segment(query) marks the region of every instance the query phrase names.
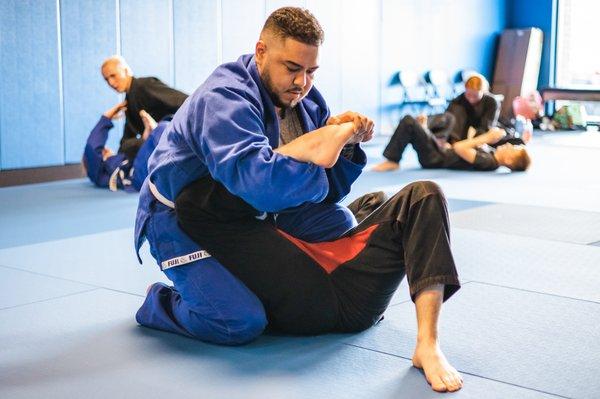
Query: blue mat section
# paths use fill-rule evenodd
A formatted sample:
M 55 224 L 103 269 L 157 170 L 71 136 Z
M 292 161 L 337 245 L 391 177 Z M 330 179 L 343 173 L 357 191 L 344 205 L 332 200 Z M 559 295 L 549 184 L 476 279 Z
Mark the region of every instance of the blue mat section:
M 465 285 L 443 309 L 440 324 L 441 339 L 446 356 L 459 371 L 473 375 L 526 387 L 546 393 L 575 398 L 600 398 L 600 382 L 597 377 L 598 367 L 600 363 L 600 333 L 598 326 L 600 311 L 598 304 L 499 287 L 472 282 Z M 407 358 L 411 357 L 416 334 L 414 306 L 406 303 L 389 309 L 383 322 L 360 336 L 350 338 L 345 341 L 364 348 Z
M 59 182 L 3 188 L 0 191 L 0 248 L 4 248 L 101 232 L 133 226 L 138 199 L 137 194 L 129 194 L 121 191 L 115 192 L 94 187 L 86 178 Z
M 456 213 L 452 217 L 452 226 L 455 227 L 509 234 L 517 236 L 534 237 L 547 240 L 586 244 L 598 241 L 600 237 L 600 213 L 520 205 L 502 204 L 493 204 L 488 206 Z
M 465 374 L 465 388 L 456 394 L 446 395 L 432 392 L 419 371 L 412 367 L 409 360 L 341 343 L 348 336 L 290 337 L 264 336 L 252 344 L 241 347 L 220 347 L 136 326 L 132 316 L 142 300 L 137 297 L 104 290 L 94 291 L 6 310 L 0 311 L 0 339 L 11 344 L 0 346 L 0 397 L 8 399 L 40 397 L 77 397 L 96 398 L 119 397 L 146 397 L 261 398 L 408 398 L 412 399 L 445 397 L 468 398 L 553 398 L 534 391 Z
M 24 270 L 43 275 L 79 282 L 93 286 L 111 289 L 144 296 L 147 286 L 157 281 L 168 281 L 149 254 L 146 245 L 141 252 L 142 258 L 144 262 L 143 266 L 139 265 L 133 249 L 133 233 L 132 229 L 119 230 L 67 239 L 4 249 L 0 250 L 0 265 Z
M 84 284 L 53 278 L 32 273 L 0 266 L 0 274 L 2 277 L 0 280 L 0 310 L 46 300 L 91 290 L 93 287 Z
M 490 283 L 515 288 L 540 292 L 600 303 L 600 290 L 598 286 L 600 279 L 600 248 L 567 243 L 553 242 L 532 238 L 454 228 L 452 240 L 453 254 L 462 279 Z

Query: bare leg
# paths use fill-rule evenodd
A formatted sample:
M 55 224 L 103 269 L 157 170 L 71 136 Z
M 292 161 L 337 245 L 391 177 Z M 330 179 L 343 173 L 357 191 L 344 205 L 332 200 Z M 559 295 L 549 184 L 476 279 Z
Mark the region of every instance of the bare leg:
M 144 125 L 144 130 L 142 134 L 142 139 L 145 141 L 149 136 L 152 131 L 156 128 L 157 124 L 157 122 L 153 119 L 151 115 L 146 112 L 145 110 L 141 110 L 139 113 L 140 116 Z
M 463 381 L 456 369 L 449 364 L 439 346 L 438 335 L 438 320 L 443 298 L 444 285 L 435 285 L 424 290 L 416 297 L 415 302 L 417 316 L 418 330 L 417 342 L 414 354 L 412 360 L 414 366 L 423 370 L 427 380 L 431 385 L 433 390 L 441 392 L 448 391 L 457 391 L 462 387 Z
M 397 162 L 387 160 L 384 161 L 374 166 L 371 170 L 377 172 L 383 172 L 392 171 L 396 170 L 400 168 L 400 164 Z

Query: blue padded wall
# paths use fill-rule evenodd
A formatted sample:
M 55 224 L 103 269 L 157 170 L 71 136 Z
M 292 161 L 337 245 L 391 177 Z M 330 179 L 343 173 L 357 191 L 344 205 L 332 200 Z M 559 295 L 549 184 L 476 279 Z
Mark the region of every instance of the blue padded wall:
M 475 69 L 491 79 L 495 60 L 495 50 L 499 35 L 506 26 L 507 14 L 507 0 L 432 0 L 408 1 L 382 0 L 381 27 L 381 89 L 384 96 L 389 92 L 388 85 L 393 74 L 400 70 L 410 70 L 421 73 L 438 68 L 445 70 L 451 76 L 461 69 Z M 382 118 L 382 123 L 386 124 L 384 130 L 391 132 L 397 120 L 390 118 Z
M 2 40 L 0 44 L 0 108 L 3 112 L 0 116 L 1 153 L 2 169 L 9 169 L 63 164 L 64 158 L 64 142 L 62 124 L 57 15 L 57 0 L 2 0 L 0 4 L 0 28 Z
M 379 117 L 380 92 L 378 91 L 380 78 L 380 49 L 379 45 L 380 33 L 380 12 L 381 2 L 377 0 L 344 0 L 341 8 L 342 30 L 341 54 L 342 66 L 341 70 L 342 110 L 351 110 L 365 114 L 375 121 L 376 126 L 380 126 Z
M 264 14 L 265 20 L 272 12 L 281 7 L 290 6 L 306 8 L 306 0 L 266 0 L 265 3 L 265 16 Z
M 222 62 L 228 62 L 235 61 L 240 55 L 254 52 L 254 47 L 265 19 L 265 0 L 222 0 L 222 30 L 223 34 L 222 49 Z
M 102 113 L 118 102 L 120 98 L 104 81 L 101 75 L 100 67 L 103 60 L 117 52 L 116 0 L 61 0 L 61 30 L 64 102 L 65 156 L 67 163 L 80 162 L 85 143 L 89 132 L 94 126 Z M 110 132 L 111 142 L 118 141 L 123 130 L 115 128 Z
M 199 2 L 195 0 L 175 0 L 174 5 L 174 43 L 175 65 L 175 86 L 184 91 L 191 94 L 208 76 L 220 62 L 220 22 L 218 18 L 220 14 L 220 2 L 216 0 L 207 0 Z
M 65 164 L 79 161 L 87 134 L 101 114 L 120 99 L 102 80 L 98 68 L 104 58 L 114 53 L 120 53 L 128 60 L 136 76 L 156 76 L 167 83 L 189 93 L 196 89 L 218 64 L 235 60 L 242 54 L 252 52 L 265 18 L 274 9 L 287 5 L 306 7 L 316 15 L 326 31 L 315 83 L 324 95 L 333 113 L 338 113 L 351 109 L 364 112 L 376 120 L 379 132 L 389 131 L 397 121 L 390 113 L 379 113 L 389 95 L 388 82 L 393 73 L 401 69 L 412 69 L 420 73 L 432 68 L 443 68 L 450 74 L 465 68 L 477 69 L 490 77 L 493 68 L 497 35 L 507 26 L 538 25 L 546 31 L 552 27 L 553 6 L 557 0 L 542 0 L 542 10 L 522 5 L 514 0 L 366 0 L 329 0 L 0 0 L 0 168 L 4 169 Z M 122 121 L 118 121 L 107 145 L 115 148 L 122 130 Z M 549 68 L 545 52 L 540 80 L 548 82 Z
M 154 76 L 160 79 L 168 85 L 173 85 L 173 73 L 172 66 L 173 62 L 172 45 L 173 35 L 172 0 L 120 0 L 120 8 L 121 52 L 133 70 L 135 76 Z
M 555 21 L 558 4 L 558 0 L 551 0 L 523 1 L 509 0 L 508 15 L 508 28 L 518 28 L 537 27 L 542 29 L 544 35 L 542 57 L 538 85 L 540 88 L 546 86 L 553 85 L 555 80 L 554 71 L 555 56 L 554 49 L 556 44 L 554 36 L 557 32 L 556 31 Z
M 339 15 L 341 7 L 341 0 L 331 0 L 326 2 L 318 0 L 307 0 L 306 7 L 316 16 L 323 28 L 325 33 L 325 40 L 320 52 L 320 58 L 319 63 L 320 67 L 315 76 L 315 85 L 324 96 L 330 109 L 333 114 L 338 114 L 343 111 L 342 104 L 342 73 L 340 73 L 342 66 L 341 53 L 342 55 L 342 20 Z

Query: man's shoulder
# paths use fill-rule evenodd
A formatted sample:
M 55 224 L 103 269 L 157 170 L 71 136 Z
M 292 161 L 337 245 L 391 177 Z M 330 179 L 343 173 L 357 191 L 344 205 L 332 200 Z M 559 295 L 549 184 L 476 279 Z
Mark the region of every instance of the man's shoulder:
M 245 58 L 241 57 L 236 61 L 223 64 L 217 67 L 192 95 L 192 102 L 196 102 L 204 98 L 215 96 L 227 96 L 233 93 L 238 97 L 242 97 L 248 100 L 260 100 L 260 90 L 255 78 L 250 71 L 250 66 Z
M 159 78 L 152 76 L 148 76 L 144 77 L 135 77 L 133 81 L 142 86 L 149 84 L 160 83 L 164 84 Z

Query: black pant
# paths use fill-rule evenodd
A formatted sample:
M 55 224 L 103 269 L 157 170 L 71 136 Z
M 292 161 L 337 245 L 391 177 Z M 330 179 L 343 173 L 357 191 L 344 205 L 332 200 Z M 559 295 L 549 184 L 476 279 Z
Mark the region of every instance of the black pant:
M 442 167 L 446 158 L 444 149 L 439 146 L 436 139 L 446 140 L 449 129 L 453 126 L 454 118 L 449 112 L 444 114 L 436 115 L 428 117 L 428 127 L 429 131 L 425 130 L 413 117 L 407 115 L 401 120 L 383 153 L 384 157 L 390 161 L 399 162 L 407 145 L 411 144 L 417 153 L 419 162 L 424 168 L 431 168 Z
M 209 177 L 204 177 L 186 187 L 176 199 L 176 210 L 179 224 L 189 236 L 207 250 L 259 297 L 265 308 L 271 327 L 282 332 L 301 334 L 315 334 L 335 331 L 348 332 L 365 330 L 379 320 L 403 277 L 407 276 L 413 300 L 420 290 L 436 284 L 445 284 L 444 300 L 450 297 L 460 286 L 449 244 L 448 216 L 444 197 L 438 186 L 430 182 L 417 182 L 406 187 L 377 209 L 356 227 L 335 241 L 311 244 L 301 242 L 279 232 L 269 220 L 256 220 L 257 211 Z M 329 245 L 329 254 L 341 259 L 339 264 L 320 258 L 309 250 Z M 359 250 L 347 260 L 352 248 Z

